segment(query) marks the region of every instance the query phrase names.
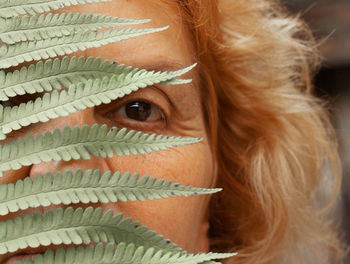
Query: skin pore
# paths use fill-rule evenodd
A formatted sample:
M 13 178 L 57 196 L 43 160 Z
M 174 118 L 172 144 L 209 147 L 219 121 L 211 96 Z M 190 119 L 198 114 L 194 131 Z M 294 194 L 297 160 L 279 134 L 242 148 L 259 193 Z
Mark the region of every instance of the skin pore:
M 63 127 L 97 123 L 137 130 L 150 133 L 188 137 L 205 137 L 204 141 L 198 144 L 153 153 L 149 155 L 142 155 L 101 159 L 92 157 L 89 161 L 78 160 L 42 163 L 7 172 L 0 180 L 0 184 L 14 182 L 27 176 L 33 177 L 37 174 L 78 169 L 99 169 L 103 172 L 108 170 L 125 172 L 130 171 L 165 179 L 185 185 L 207 188 L 213 187 L 214 177 L 214 163 L 208 140 L 201 102 L 197 68 L 182 78 L 193 78 L 193 84 L 172 86 L 168 85 L 148 87 L 107 105 L 103 105 L 44 123 L 35 124 L 15 132 L 8 137 L 7 142 Z M 140 27 L 157 27 L 170 26 L 169 30 L 86 51 L 77 55 L 101 57 L 108 60 L 151 70 L 176 70 L 190 65 L 196 62 L 190 33 L 183 23 L 177 6 L 157 0 L 121 0 L 116 2 L 73 7 L 68 10 L 74 12 L 103 14 L 127 18 L 142 19 L 151 18 L 152 22 Z M 124 212 L 126 217 L 129 216 L 161 234 L 189 252 L 207 252 L 209 248 L 207 233 L 209 227 L 206 214 L 209 196 L 179 197 L 152 201 L 105 204 L 75 205 L 73 207 L 101 206 L 104 210 L 113 209 L 115 213 Z M 31 209 L 1 217 L 2 221 L 38 211 L 45 211 L 56 207 Z M 136 120 L 132 110 L 144 107 L 149 110 L 142 120 Z M 0 257 L 0 263 L 10 263 L 6 254 Z

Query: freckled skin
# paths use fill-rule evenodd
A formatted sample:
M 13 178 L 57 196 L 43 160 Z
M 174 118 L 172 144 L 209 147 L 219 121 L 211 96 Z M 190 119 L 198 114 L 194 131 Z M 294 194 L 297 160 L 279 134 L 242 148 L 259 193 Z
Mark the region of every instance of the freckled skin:
M 93 56 L 137 67 L 156 63 L 160 61 L 171 62 L 175 61 L 187 66 L 195 63 L 194 50 L 188 29 L 181 22 L 178 7 L 170 6 L 162 1 L 156 0 L 122 0 L 112 3 L 97 4 L 68 8 L 71 12 L 103 14 L 128 18 L 144 19 L 151 18 L 152 22 L 140 27 L 162 27 L 170 24 L 170 28 L 166 31 L 133 39 L 80 53 L 77 55 Z M 126 157 L 116 157 L 104 159 L 92 158 L 88 161 L 50 162 L 21 168 L 20 170 L 6 172 L 4 177 L 0 179 L 0 184 L 14 182 L 27 176 L 33 177 L 39 173 L 81 169 L 99 169 L 103 171 L 112 170 L 137 172 L 173 181 L 185 185 L 207 188 L 213 187 L 214 175 L 214 165 L 213 158 L 208 141 L 204 139 L 202 143 L 150 154 Z M 158 88 L 148 88 L 127 97 L 137 99 L 144 98 L 165 110 L 167 117 L 166 124 L 158 124 L 129 121 L 124 118 L 111 119 L 106 117 L 105 113 L 97 108 L 93 108 L 44 123 L 39 123 L 16 132 L 8 137 L 8 141 L 31 134 L 35 135 L 52 129 L 85 124 L 104 123 L 110 126 L 125 127 L 152 133 L 190 137 L 207 137 L 202 109 L 200 102 L 200 87 L 198 87 L 198 70 L 194 69 L 191 74 L 183 77 L 194 78 L 193 85 L 165 86 Z M 108 204 L 94 204 L 101 207 L 105 210 L 112 208 L 115 213 L 124 212 L 125 216 L 129 216 L 170 239 L 181 247 L 191 252 L 207 252 L 209 248 L 207 235 L 208 223 L 205 215 L 210 196 L 181 197 L 142 202 L 132 202 Z M 35 210 L 28 210 L 24 212 L 19 212 L 9 217 L 19 216 Z M 121 103 L 115 103 L 116 107 L 121 107 Z M 74 205 L 78 207 L 87 205 Z M 1 220 L 7 219 L 3 216 Z

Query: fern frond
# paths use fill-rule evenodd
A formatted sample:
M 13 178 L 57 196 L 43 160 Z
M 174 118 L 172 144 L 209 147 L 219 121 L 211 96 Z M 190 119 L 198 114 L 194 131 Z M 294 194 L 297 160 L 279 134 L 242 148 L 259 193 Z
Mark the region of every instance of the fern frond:
M 97 79 L 93 80 L 91 79 L 85 83 L 80 83 L 77 85 L 71 85 L 67 91 L 64 90 L 60 92 L 54 91 L 51 93 L 47 93 L 42 97 L 37 98 L 34 102 L 23 103 L 18 106 L 10 107 L 5 107 L 2 112 L 2 108 L 0 104 L 0 139 L 4 138 L 5 135 L 13 131 L 37 122 L 46 122 L 52 119 L 66 116 L 70 114 L 103 104 L 107 104 L 116 99 L 136 91 L 141 88 L 163 82 L 170 81 L 175 77 L 174 72 L 158 72 L 142 70 L 136 70 L 125 74 L 115 75 L 110 78 L 104 76 L 103 80 Z M 193 65 L 181 71 L 186 72 L 193 68 Z
M 83 51 L 90 48 L 96 48 L 101 46 L 144 35 L 158 32 L 166 29 L 169 27 L 165 27 L 161 28 L 151 28 L 139 29 L 131 28 L 111 30 L 98 33 L 99 32 L 78 32 L 68 36 L 59 37 L 38 41 L 23 42 L 10 45 L 0 45 L 0 68 L 7 68 L 18 65 L 21 63 L 36 60 L 46 59 L 58 56 L 68 55 L 79 50 Z
M 99 58 L 88 57 L 86 60 L 83 56 L 78 58 L 75 56 L 71 58 L 65 57 L 62 59 L 57 58 L 53 60 L 40 61 L 35 65 L 33 64 L 28 67 L 22 67 L 21 69 L 6 73 L 4 71 L 0 71 L 0 101 L 5 101 L 12 97 L 19 95 L 36 93 L 46 91 L 59 90 L 65 87 L 68 87 L 73 84 L 77 84 L 81 82 L 85 82 L 89 79 L 101 79 L 106 76 L 111 77 L 114 75 L 128 74 L 132 72 L 136 73 L 139 69 L 121 64 L 119 65 L 115 62 L 103 61 Z M 170 74 L 174 79 L 169 81 L 161 82 L 161 84 L 178 84 L 191 82 L 188 80 L 180 80 L 175 78 L 184 74 L 193 68 L 189 67 L 180 71 L 168 72 L 170 78 Z
M 48 211 L 43 215 L 36 213 L 33 215 L 27 215 L 23 218 L 18 217 L 14 220 L 8 220 L 4 222 L 0 222 L 0 255 L 30 247 L 35 248 L 41 246 L 68 244 L 74 244 L 76 245 L 102 242 L 121 243 L 133 243 L 137 246 L 144 246 L 145 249 L 152 248 L 169 252 L 176 252 L 187 253 L 185 251 L 161 236 L 150 230 L 145 226 L 141 226 L 139 221 L 132 222 L 131 218 L 123 218 L 123 212 L 113 216 L 113 210 L 109 210 L 103 214 L 101 207 L 94 209 L 91 206 L 86 209 L 79 208 L 74 210 L 71 206 L 64 210 L 60 208 Z
M 105 28 L 110 28 L 131 25 L 136 25 L 149 22 L 151 20 L 137 20 L 114 17 L 102 15 L 71 13 L 55 14 L 49 13 L 48 15 L 15 17 L 7 19 L 0 19 L 0 40 L 8 44 L 13 44 L 17 42 L 49 39 L 55 37 L 67 36 L 80 31 L 87 31 L 91 30 L 94 31 Z
M 172 252 L 165 253 L 162 251 L 157 251 L 152 248 L 145 250 L 143 246 L 137 247 L 133 244 L 119 243 L 116 249 L 114 244 L 108 243 L 105 247 L 102 243 L 98 243 L 96 246 L 90 245 L 85 248 L 81 246 L 77 248 L 71 247 L 66 250 L 62 248 L 58 249 L 54 254 L 54 250 L 47 250 L 44 255 L 37 255 L 34 260 L 29 260 L 25 262 L 17 262 L 17 264 L 64 264 L 68 263 L 73 264 L 78 264 L 82 263 L 89 264 L 97 264 L 95 263 L 104 264 L 197 264 L 201 263 L 203 264 L 209 260 L 216 259 L 220 259 L 232 257 L 237 254 L 219 253 L 212 253 L 212 252 L 205 254 L 203 253 L 194 255 L 192 254 L 170 253 Z
M 19 15 L 23 15 L 27 14 L 34 15 L 39 13 L 43 13 L 48 12 L 51 10 L 57 10 L 66 7 L 74 5 L 80 5 L 92 3 L 98 3 L 116 1 L 114 0 L 0 0 L 0 17 L 8 18 L 14 16 Z
M 31 135 L 25 139 L 20 139 L 9 144 L 4 145 L 0 145 L 0 172 L 11 170 L 17 170 L 24 166 L 51 161 L 68 161 L 74 159 L 79 159 L 88 160 L 91 156 L 103 158 L 109 157 L 113 157 L 114 153 L 118 156 L 144 154 L 167 149 L 179 146 L 183 146 L 200 142 L 203 139 L 192 138 L 170 137 L 154 134 L 150 135 L 132 130 L 128 131 L 124 128 L 118 131 L 116 127 L 112 127 L 109 131 L 107 125 L 101 125 L 95 124 L 90 128 L 87 124 L 80 128 L 77 126 L 73 128 L 67 126 L 62 130 L 56 129 L 52 132 L 47 132 L 43 135 L 39 135 L 35 138 Z
M 63 175 L 60 171 L 53 175 L 47 172 L 44 176 L 40 175 L 35 176 L 33 181 L 30 177 L 17 181 L 14 185 L 13 183 L 0 185 L 0 215 L 6 215 L 11 212 L 42 206 L 46 206 L 62 204 L 66 205 L 78 203 L 105 203 L 121 201 L 123 202 L 140 200 L 140 201 L 160 199 L 164 198 L 182 196 L 205 195 L 212 194 L 222 190 L 218 188 L 216 189 L 195 188 L 188 186 L 184 186 L 161 179 L 151 178 L 147 175 L 140 178 L 138 173 L 132 174 L 128 172 L 123 174 L 116 172 L 111 176 L 111 171 L 105 172 L 102 176 L 99 170 L 88 170 L 84 172 L 79 168 L 74 174 L 72 171 L 66 171 Z

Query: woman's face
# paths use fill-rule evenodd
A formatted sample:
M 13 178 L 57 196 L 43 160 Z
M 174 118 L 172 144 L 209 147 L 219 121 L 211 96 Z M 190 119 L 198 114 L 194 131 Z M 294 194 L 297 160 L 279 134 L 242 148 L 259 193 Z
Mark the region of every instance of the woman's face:
M 213 159 L 207 138 L 200 98 L 200 90 L 197 69 L 183 78 L 193 78 L 193 84 L 171 86 L 167 85 L 148 87 L 112 103 L 93 108 L 44 123 L 35 124 L 9 135 L 8 142 L 20 137 L 42 133 L 66 126 L 72 126 L 87 124 L 91 125 L 96 123 L 139 130 L 144 132 L 187 137 L 203 137 L 207 139 L 198 144 L 173 149 L 150 154 L 125 157 L 117 157 L 102 159 L 93 157 L 90 161 L 74 160 L 67 162 L 51 162 L 25 167 L 19 170 L 6 172 L 4 177 L 0 179 L 1 184 L 12 182 L 25 177 L 51 172 L 81 169 L 96 169 L 126 172 L 130 171 L 165 179 L 185 185 L 207 188 L 213 187 L 214 176 L 213 169 Z M 178 7 L 158 0 L 121 0 L 116 2 L 81 6 L 68 9 L 75 12 L 103 14 L 127 18 L 142 19 L 151 18 L 153 22 L 141 27 L 156 27 L 171 26 L 168 30 L 110 45 L 97 49 L 89 50 L 79 55 L 100 57 L 135 67 L 156 70 L 174 70 L 191 65 L 196 61 L 190 33 L 182 22 Z M 181 247 L 191 252 L 207 251 L 209 249 L 207 236 L 208 224 L 205 214 L 209 199 L 208 196 L 179 197 L 153 201 L 99 204 L 93 206 L 101 206 L 104 210 L 113 209 L 115 213 L 124 212 L 125 216 L 129 216 L 170 239 Z M 15 213 L 6 218 L 12 218 L 48 208 L 44 208 Z M 147 109 L 141 117 L 135 110 L 140 107 Z M 84 207 L 88 205 L 75 205 Z

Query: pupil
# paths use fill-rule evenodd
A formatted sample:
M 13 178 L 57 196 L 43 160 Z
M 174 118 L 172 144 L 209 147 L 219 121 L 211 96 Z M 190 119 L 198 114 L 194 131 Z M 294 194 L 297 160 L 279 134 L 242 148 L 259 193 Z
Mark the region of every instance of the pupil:
M 128 118 L 133 119 L 139 121 L 146 121 L 149 117 L 151 114 L 151 104 L 146 102 L 140 101 L 135 101 L 133 102 L 127 103 L 126 106 L 125 111 Z

